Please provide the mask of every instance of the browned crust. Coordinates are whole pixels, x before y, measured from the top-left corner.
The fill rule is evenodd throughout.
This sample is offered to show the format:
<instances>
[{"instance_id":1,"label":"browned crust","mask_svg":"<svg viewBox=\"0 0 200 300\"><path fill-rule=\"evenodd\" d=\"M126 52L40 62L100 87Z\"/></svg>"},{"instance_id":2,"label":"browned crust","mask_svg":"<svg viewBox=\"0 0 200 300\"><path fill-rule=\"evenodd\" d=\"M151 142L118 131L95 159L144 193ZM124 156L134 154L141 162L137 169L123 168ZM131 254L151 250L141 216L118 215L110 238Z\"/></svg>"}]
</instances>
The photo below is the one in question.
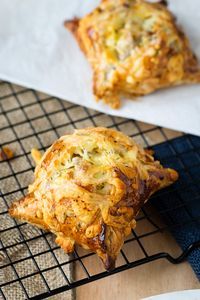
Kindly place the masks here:
<instances>
[{"instance_id":1,"label":"browned crust","mask_svg":"<svg viewBox=\"0 0 200 300\"><path fill-rule=\"evenodd\" d=\"M176 171L169 169L156 169L148 172L150 176L150 180L149 181L145 180L141 180L138 175L138 178L134 178L134 180L127 177L120 169L116 168L116 170L115 170L119 177L125 185L126 187L126 192L122 198L116 205L116 207L124 206L127 207L132 207L134 211L134 215L136 215L144 204L146 200L150 197L153 192L159 189L159 186L162 186L162 181L165 186L177 180L178 178L178 174ZM137 185L135 189L134 187L134 181L136 181L137 181Z\"/></svg>"},{"instance_id":2,"label":"browned crust","mask_svg":"<svg viewBox=\"0 0 200 300\"><path fill-rule=\"evenodd\" d=\"M160 2L159 3L165 6L168 6L168 2L165 0L160 0Z\"/></svg>"},{"instance_id":3,"label":"browned crust","mask_svg":"<svg viewBox=\"0 0 200 300\"><path fill-rule=\"evenodd\" d=\"M38 226L39 227L45 230L49 230L49 228L42 218L37 217L37 201L32 193L31 193L17 201L14 201L11 205L8 211L9 213L12 217L24 220ZM24 212L22 213L18 212L20 207L24 208ZM26 209L26 213L25 211Z\"/></svg>"},{"instance_id":4,"label":"browned crust","mask_svg":"<svg viewBox=\"0 0 200 300\"><path fill-rule=\"evenodd\" d=\"M77 41L81 50L82 50L85 55L86 55L86 52L84 47L84 43L83 43L80 35L78 31L79 27L80 19L76 18L75 18L71 20L66 20L64 23L65 28L67 29L73 34Z\"/></svg>"},{"instance_id":5,"label":"browned crust","mask_svg":"<svg viewBox=\"0 0 200 300\"><path fill-rule=\"evenodd\" d=\"M71 20L66 20L64 23L65 28L67 28L70 32L76 36L77 35L77 31L79 26L79 19L77 18L75 18Z\"/></svg>"}]
</instances>

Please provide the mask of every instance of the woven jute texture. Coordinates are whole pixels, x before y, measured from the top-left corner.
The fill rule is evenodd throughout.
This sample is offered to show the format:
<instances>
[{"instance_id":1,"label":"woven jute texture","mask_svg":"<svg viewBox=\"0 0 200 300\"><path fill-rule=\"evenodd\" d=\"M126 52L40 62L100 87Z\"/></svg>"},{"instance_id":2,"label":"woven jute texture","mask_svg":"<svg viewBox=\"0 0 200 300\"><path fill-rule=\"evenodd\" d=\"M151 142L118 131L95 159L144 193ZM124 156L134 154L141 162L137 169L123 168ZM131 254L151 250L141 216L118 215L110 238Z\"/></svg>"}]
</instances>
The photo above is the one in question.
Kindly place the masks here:
<instances>
[{"instance_id":1,"label":"woven jute texture","mask_svg":"<svg viewBox=\"0 0 200 300\"><path fill-rule=\"evenodd\" d=\"M44 234L40 229L25 223L14 220L6 213L8 208L13 200L20 199L27 191L27 187L33 180L33 173L34 163L31 157L30 152L33 147L43 151L48 147L60 136L64 134L73 132L74 128L79 128L95 126L102 126L114 128L122 131L126 134L134 137L135 140L143 146L149 146L180 135L180 133L166 129L161 129L156 126L116 117L112 117L41 93L8 83L0 82L0 140L1 148L7 146L14 152L14 159L0 163L0 190L1 188L0 203L0 237L1 241L0 250L0 265L5 267L0 269L0 282L3 286L2 291L5 298L18 300L30 298L44 293L48 291L52 291L60 287L64 287L73 281L73 263L67 264L70 257L57 247L54 241L54 236L50 234ZM71 300L74 296L74 291L71 290L51 297L50 299L62 300L60 299Z\"/></svg>"}]
</instances>

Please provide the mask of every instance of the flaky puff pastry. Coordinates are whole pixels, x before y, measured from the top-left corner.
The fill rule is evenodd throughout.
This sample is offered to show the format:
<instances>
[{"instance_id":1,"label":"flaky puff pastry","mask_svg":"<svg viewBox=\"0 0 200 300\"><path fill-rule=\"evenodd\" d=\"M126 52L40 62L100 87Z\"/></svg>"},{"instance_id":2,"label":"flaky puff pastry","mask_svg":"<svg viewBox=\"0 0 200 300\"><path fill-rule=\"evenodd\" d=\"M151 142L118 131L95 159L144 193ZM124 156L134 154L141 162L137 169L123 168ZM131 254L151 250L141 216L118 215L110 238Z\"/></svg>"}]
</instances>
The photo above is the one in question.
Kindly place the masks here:
<instances>
[{"instance_id":1,"label":"flaky puff pastry","mask_svg":"<svg viewBox=\"0 0 200 300\"><path fill-rule=\"evenodd\" d=\"M200 72L197 60L191 49L187 38L176 24L175 19L166 6L166 1L162 1L158 3L152 3L142 0L103 0L100 5L89 14L81 19L75 19L71 21L66 21L65 26L74 34L78 41L81 48L87 57L93 69L93 91L97 100L102 99L112 107L117 109L120 105L120 97L125 96L133 98L136 96L148 94L158 89L166 87L188 83L200 83Z\"/></svg>"},{"instance_id":2,"label":"flaky puff pastry","mask_svg":"<svg viewBox=\"0 0 200 300\"><path fill-rule=\"evenodd\" d=\"M142 206L154 192L173 183L178 176L175 170L163 168L159 162L154 160L149 153L138 146L132 139L117 131L104 128L90 128L77 130L71 135L65 135L58 140L46 151L35 170L35 182L29 186L29 192L26 197L13 203L9 210L11 216L24 220L50 231L56 235L56 241L67 253L72 252L76 243L97 253L102 260L106 269L110 270L114 267L116 259L126 237L136 225L135 218Z\"/></svg>"}]
</instances>

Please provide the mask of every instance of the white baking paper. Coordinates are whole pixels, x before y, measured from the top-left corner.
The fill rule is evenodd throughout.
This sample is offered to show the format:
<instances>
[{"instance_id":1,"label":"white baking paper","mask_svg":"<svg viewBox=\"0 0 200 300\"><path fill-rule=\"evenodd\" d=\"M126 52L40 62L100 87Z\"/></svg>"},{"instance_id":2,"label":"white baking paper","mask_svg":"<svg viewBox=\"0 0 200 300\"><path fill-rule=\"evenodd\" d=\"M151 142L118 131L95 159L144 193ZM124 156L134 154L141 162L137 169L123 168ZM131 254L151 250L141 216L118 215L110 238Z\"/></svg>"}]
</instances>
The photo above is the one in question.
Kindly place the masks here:
<instances>
[{"instance_id":1,"label":"white baking paper","mask_svg":"<svg viewBox=\"0 0 200 300\"><path fill-rule=\"evenodd\" d=\"M99 2L95 0L0 0L0 79L10 81L18 84L36 89L81 105L101 111L108 114L130 118L194 134L200 135L200 85L177 87L159 91L151 95L139 98L135 101L131 100L124 100L122 106L119 110L113 110L102 103L96 103L92 94L92 73L89 65L73 36L64 28L63 24L64 20L82 16L93 9ZM200 0L169 0L171 10L174 12L190 39L194 50L200 59Z\"/></svg>"}]
</instances>

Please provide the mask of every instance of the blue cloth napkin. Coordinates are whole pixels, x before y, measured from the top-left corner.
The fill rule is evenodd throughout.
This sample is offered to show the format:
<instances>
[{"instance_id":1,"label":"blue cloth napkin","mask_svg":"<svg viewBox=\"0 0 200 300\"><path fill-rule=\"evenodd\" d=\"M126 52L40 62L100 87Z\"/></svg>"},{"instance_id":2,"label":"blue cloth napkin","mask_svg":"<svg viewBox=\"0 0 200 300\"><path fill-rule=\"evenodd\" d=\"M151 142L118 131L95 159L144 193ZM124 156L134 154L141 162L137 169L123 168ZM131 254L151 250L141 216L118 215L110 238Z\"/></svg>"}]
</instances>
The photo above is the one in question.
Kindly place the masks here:
<instances>
[{"instance_id":1,"label":"blue cloth napkin","mask_svg":"<svg viewBox=\"0 0 200 300\"><path fill-rule=\"evenodd\" d=\"M159 192L156 197L151 200L164 219L165 223L169 226L170 230L180 247L184 250L191 244L200 240L200 138L192 135L186 135L175 139L152 147L155 152L155 157L166 167L171 167L178 171L180 177L176 183L170 187ZM197 276L200 281L200 248L197 248L190 253L188 260Z\"/></svg>"}]
</instances>

